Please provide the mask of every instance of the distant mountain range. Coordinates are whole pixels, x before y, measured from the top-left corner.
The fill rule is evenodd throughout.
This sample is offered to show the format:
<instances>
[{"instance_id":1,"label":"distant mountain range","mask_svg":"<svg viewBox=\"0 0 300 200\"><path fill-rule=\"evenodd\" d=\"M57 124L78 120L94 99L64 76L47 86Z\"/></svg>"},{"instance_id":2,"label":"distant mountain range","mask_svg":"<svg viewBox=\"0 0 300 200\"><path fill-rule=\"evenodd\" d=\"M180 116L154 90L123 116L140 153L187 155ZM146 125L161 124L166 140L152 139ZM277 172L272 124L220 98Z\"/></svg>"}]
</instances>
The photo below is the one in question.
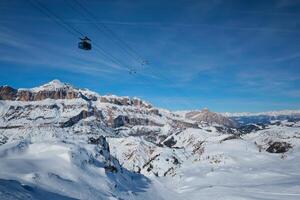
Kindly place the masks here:
<instances>
[{"instance_id":1,"label":"distant mountain range","mask_svg":"<svg viewBox=\"0 0 300 200\"><path fill-rule=\"evenodd\" d=\"M291 121L300 120L300 110L283 110L281 111L274 111L264 112L252 113L248 112L236 113L227 113L229 112L223 113L219 113L224 116L236 121L240 124L245 125L243 124L260 123L270 123L271 121L278 120L287 120Z\"/></svg>"}]
</instances>

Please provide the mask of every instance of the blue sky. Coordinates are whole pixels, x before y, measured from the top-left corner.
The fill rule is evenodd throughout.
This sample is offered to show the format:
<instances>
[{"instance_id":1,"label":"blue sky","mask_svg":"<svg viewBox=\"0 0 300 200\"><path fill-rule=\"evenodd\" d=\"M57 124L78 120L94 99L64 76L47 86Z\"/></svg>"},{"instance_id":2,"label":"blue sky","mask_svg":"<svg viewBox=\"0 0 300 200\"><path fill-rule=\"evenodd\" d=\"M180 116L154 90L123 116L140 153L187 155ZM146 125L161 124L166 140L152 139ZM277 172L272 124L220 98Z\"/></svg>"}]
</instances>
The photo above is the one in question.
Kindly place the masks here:
<instances>
[{"instance_id":1,"label":"blue sky","mask_svg":"<svg viewBox=\"0 0 300 200\"><path fill-rule=\"evenodd\" d=\"M174 110L197 109L207 107L214 111L224 112L281 110L282 109L300 109L300 0L269 0L263 1L213 0L209 1L191 0L89 0L80 1L96 16L96 22L101 28L103 23L144 59L149 60L149 65L145 67L139 65L137 61L120 46L115 37L108 37L97 29L93 21L71 0L39 0L50 10L65 21L91 38L93 42L117 59L119 63L113 62L94 49L90 51L84 51L77 48L78 36L70 33L42 13L26 0L0 0L0 85L10 85L14 87L33 87L55 79L70 83L78 87L85 87L103 94L111 94L141 97L157 106ZM137 68L137 75L129 75L127 67Z\"/></svg>"}]
</instances>

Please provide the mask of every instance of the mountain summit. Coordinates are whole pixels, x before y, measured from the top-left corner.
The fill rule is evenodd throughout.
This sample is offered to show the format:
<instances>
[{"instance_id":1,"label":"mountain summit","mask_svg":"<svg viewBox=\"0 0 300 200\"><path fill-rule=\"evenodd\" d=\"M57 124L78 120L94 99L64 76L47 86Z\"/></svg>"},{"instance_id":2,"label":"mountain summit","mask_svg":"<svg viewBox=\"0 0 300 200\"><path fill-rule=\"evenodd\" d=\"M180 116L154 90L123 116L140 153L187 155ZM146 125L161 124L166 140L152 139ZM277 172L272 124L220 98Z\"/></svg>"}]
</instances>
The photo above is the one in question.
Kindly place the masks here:
<instances>
[{"instance_id":1,"label":"mountain summit","mask_svg":"<svg viewBox=\"0 0 300 200\"><path fill-rule=\"evenodd\" d=\"M204 110L199 111L195 111L187 112L185 115L186 118L197 121L201 123L216 124L221 124L228 127L237 127L237 123L230 119L217 113L212 112L207 108L202 109Z\"/></svg>"},{"instance_id":2,"label":"mountain summit","mask_svg":"<svg viewBox=\"0 0 300 200\"><path fill-rule=\"evenodd\" d=\"M43 85L39 87L37 87L30 89L30 90L35 92L48 90L49 91L55 91L60 90L73 89L73 86L69 84L65 83L63 83L59 80L57 79L55 79L51 81L50 82ZM25 90L27 89L22 89Z\"/></svg>"}]
</instances>

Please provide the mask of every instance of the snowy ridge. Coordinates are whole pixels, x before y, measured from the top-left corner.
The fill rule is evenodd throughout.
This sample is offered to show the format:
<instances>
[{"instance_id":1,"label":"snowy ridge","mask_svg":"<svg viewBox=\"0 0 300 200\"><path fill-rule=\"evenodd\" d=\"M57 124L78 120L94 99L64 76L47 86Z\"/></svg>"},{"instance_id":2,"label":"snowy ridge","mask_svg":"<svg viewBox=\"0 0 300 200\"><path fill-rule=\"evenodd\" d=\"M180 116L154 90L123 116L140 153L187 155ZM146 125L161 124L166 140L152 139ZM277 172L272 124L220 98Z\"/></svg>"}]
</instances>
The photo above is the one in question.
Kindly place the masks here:
<instances>
[{"instance_id":1,"label":"snowy ridge","mask_svg":"<svg viewBox=\"0 0 300 200\"><path fill-rule=\"evenodd\" d=\"M35 87L30 89L22 88L18 90L29 90L34 92L45 91L55 91L63 89L73 89L75 88L71 85L66 83L62 83L62 82L56 79L51 81L50 82L38 87Z\"/></svg>"},{"instance_id":2,"label":"snowy ridge","mask_svg":"<svg viewBox=\"0 0 300 200\"><path fill-rule=\"evenodd\" d=\"M29 91L34 93L45 92L67 91L70 92L77 92L86 96L89 97L99 98L100 96L98 93L85 88L83 89L77 88L70 84L61 82L61 81L56 79L51 81L50 82L37 87L31 88L19 88L18 91Z\"/></svg>"}]
</instances>

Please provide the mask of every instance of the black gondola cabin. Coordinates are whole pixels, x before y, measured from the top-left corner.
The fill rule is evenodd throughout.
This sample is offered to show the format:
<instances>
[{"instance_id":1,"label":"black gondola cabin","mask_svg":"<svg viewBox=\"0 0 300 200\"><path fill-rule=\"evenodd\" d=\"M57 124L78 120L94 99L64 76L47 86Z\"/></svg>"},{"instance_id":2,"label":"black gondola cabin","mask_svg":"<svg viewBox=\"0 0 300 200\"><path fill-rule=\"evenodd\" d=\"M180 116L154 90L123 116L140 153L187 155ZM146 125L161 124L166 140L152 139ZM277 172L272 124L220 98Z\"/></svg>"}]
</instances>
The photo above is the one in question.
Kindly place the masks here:
<instances>
[{"instance_id":1,"label":"black gondola cabin","mask_svg":"<svg viewBox=\"0 0 300 200\"><path fill-rule=\"evenodd\" d=\"M92 49L91 40L87 37L83 37L85 38L80 38L81 41L78 43L78 48L85 50L90 50Z\"/></svg>"}]
</instances>

